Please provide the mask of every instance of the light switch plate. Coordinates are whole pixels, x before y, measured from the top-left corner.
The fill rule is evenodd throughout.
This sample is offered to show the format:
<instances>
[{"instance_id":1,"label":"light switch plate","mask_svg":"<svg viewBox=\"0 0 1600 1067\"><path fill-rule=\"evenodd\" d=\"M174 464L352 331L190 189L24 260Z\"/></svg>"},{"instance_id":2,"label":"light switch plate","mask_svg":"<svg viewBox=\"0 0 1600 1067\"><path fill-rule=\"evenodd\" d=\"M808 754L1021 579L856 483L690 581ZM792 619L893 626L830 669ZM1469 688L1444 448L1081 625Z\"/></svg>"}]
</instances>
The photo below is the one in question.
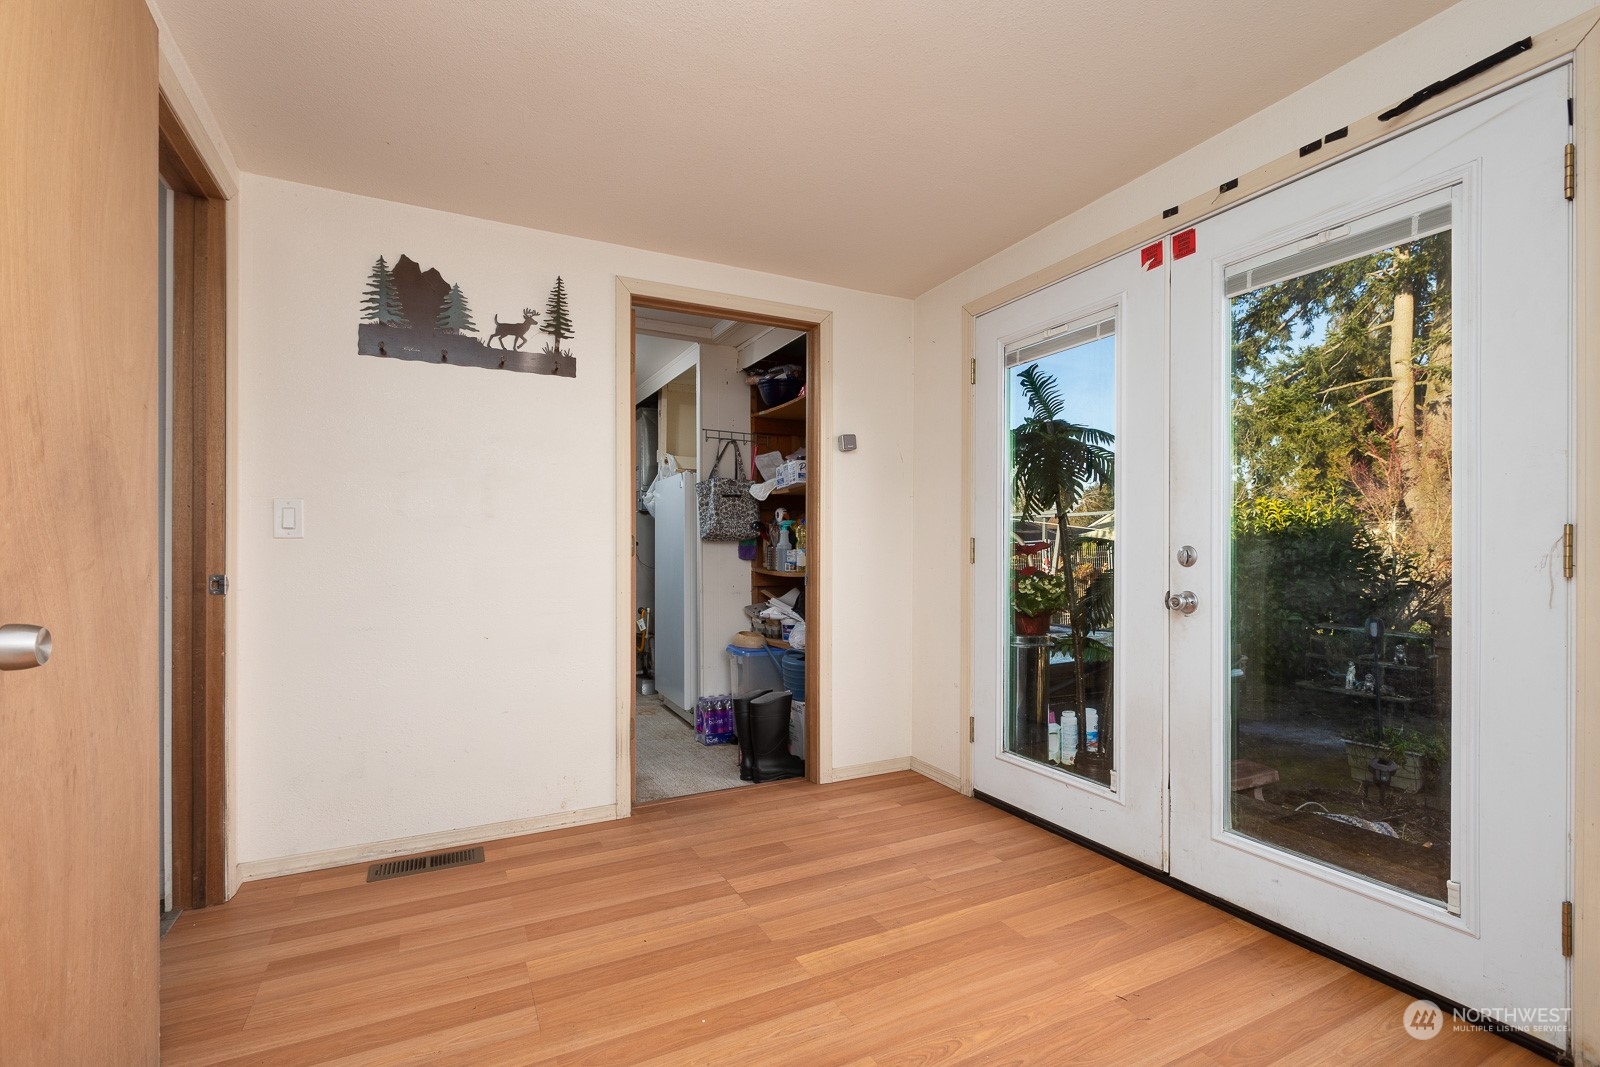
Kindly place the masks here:
<instances>
[{"instance_id":1,"label":"light switch plate","mask_svg":"<svg viewBox=\"0 0 1600 1067\"><path fill-rule=\"evenodd\" d=\"M274 499L274 538L304 538L305 516L303 499Z\"/></svg>"}]
</instances>

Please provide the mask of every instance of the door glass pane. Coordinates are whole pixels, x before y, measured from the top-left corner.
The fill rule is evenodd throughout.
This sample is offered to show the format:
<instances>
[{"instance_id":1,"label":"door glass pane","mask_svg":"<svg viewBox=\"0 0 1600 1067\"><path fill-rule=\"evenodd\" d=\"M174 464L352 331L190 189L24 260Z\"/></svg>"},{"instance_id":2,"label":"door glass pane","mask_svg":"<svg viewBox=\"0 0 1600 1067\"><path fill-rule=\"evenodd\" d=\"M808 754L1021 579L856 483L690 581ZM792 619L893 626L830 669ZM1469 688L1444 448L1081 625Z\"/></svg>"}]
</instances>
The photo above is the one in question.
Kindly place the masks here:
<instances>
[{"instance_id":1,"label":"door glass pane","mask_svg":"<svg viewBox=\"0 0 1600 1067\"><path fill-rule=\"evenodd\" d=\"M1009 519L1012 541L1009 610L1005 617L1008 663L1005 744L1009 752L1109 785L1115 764L1113 688L1115 503L1114 498L1116 370L1115 318L1106 316L1006 351L1006 424L1009 440Z\"/></svg>"},{"instance_id":2,"label":"door glass pane","mask_svg":"<svg viewBox=\"0 0 1600 1067\"><path fill-rule=\"evenodd\" d=\"M1452 510L1451 233L1448 229L1417 239L1365 245L1376 250L1300 271L1254 269L1283 279L1241 290L1230 281L1232 444L1230 659L1231 800L1228 825L1235 832L1426 898L1442 901L1451 867L1450 755L1451 751Z\"/></svg>"}]
</instances>

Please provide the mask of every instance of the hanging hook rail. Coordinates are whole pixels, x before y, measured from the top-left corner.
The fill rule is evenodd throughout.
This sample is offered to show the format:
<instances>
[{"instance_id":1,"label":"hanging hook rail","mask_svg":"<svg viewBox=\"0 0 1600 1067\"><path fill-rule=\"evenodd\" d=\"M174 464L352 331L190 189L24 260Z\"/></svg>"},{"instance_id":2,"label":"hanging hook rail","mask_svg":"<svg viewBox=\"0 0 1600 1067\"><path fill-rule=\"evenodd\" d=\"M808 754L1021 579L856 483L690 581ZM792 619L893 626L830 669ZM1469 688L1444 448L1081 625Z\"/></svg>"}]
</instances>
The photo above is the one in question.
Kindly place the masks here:
<instances>
[{"instance_id":1,"label":"hanging hook rail","mask_svg":"<svg viewBox=\"0 0 1600 1067\"><path fill-rule=\"evenodd\" d=\"M706 428L702 430L704 440L717 441L733 441L745 444L754 444L758 435L746 432Z\"/></svg>"},{"instance_id":2,"label":"hanging hook rail","mask_svg":"<svg viewBox=\"0 0 1600 1067\"><path fill-rule=\"evenodd\" d=\"M705 428L702 432L703 440L716 442L733 441L740 444L752 446L753 452L772 451L789 452L803 443L803 436L795 434L754 433L739 431Z\"/></svg>"}]
</instances>

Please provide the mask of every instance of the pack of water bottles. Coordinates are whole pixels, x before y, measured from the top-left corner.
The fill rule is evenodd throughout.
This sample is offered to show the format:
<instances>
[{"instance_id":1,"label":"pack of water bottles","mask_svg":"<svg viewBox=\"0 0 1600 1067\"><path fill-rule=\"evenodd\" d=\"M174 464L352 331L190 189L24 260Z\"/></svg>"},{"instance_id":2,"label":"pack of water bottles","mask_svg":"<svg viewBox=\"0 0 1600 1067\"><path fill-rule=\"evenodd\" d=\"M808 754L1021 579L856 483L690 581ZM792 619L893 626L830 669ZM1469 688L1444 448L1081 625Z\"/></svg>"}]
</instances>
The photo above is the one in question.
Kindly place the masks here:
<instances>
[{"instance_id":1,"label":"pack of water bottles","mask_svg":"<svg viewBox=\"0 0 1600 1067\"><path fill-rule=\"evenodd\" d=\"M704 745L715 745L728 744L736 741L732 697L726 694L698 698L695 710L695 732L698 741Z\"/></svg>"}]
</instances>

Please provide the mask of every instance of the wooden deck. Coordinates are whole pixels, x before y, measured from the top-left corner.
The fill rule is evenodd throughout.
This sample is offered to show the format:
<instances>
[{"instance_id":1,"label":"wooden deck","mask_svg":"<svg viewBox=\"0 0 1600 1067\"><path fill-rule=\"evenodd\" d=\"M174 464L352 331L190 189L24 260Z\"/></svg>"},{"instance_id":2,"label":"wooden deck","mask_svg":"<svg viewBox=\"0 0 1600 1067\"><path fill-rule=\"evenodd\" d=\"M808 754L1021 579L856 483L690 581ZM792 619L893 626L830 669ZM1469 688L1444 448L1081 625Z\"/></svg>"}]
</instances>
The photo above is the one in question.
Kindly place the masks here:
<instances>
[{"instance_id":1,"label":"wooden deck","mask_svg":"<svg viewBox=\"0 0 1600 1067\"><path fill-rule=\"evenodd\" d=\"M908 772L825 787L794 781L666 802L639 811L633 819L488 844L487 863L366 884L361 866L247 884L229 905L183 915L163 944L162 1025L164 1064L708 1064L753 1065L1046 1064L1513 1064L1545 1061L1483 1031L1446 1032L1426 1043L1407 1036L1400 1019L1411 998L1003 813Z\"/></svg>"}]
</instances>

